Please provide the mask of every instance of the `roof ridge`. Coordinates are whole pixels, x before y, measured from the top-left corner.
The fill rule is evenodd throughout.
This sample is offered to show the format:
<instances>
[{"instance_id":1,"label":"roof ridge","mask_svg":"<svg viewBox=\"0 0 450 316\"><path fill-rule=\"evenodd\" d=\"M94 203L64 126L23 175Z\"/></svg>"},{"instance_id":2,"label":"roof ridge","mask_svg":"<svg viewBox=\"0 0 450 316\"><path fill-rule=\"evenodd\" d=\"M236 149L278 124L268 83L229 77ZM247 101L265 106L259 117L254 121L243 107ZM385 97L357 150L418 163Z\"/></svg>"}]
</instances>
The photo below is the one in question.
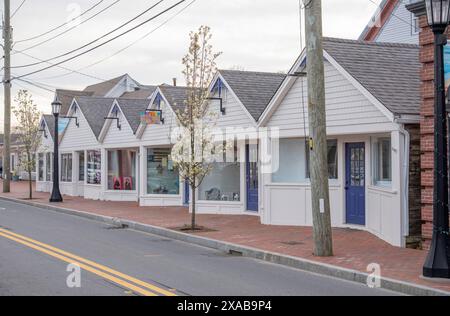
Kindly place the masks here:
<instances>
[{"instance_id":1,"label":"roof ridge","mask_svg":"<svg viewBox=\"0 0 450 316\"><path fill-rule=\"evenodd\" d=\"M421 47L420 46L415 44L399 43L383 42L376 42L360 40L349 39L330 37L324 37L323 40L329 42L356 44L366 45L371 46L394 47L411 48L417 49Z\"/></svg>"},{"instance_id":2,"label":"roof ridge","mask_svg":"<svg viewBox=\"0 0 450 316\"><path fill-rule=\"evenodd\" d=\"M285 76L288 74L282 73L273 72L259 71L253 71L237 70L233 70L219 69L218 72L230 72L248 74L257 74L270 75Z\"/></svg>"}]
</instances>

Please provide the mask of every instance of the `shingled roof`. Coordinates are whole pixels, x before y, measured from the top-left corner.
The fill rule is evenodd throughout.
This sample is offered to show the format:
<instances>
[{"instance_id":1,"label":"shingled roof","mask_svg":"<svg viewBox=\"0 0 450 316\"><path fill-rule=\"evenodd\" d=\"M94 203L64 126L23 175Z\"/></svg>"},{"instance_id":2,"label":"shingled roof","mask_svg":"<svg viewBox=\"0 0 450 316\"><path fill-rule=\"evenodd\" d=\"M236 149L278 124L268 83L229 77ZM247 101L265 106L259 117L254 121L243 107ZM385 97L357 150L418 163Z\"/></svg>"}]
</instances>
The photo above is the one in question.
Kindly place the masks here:
<instances>
[{"instance_id":1,"label":"shingled roof","mask_svg":"<svg viewBox=\"0 0 450 316\"><path fill-rule=\"evenodd\" d=\"M324 38L324 49L328 54L368 91L379 101L394 114L405 114L416 115L420 114L420 73L421 65L419 61L419 46L408 44L379 43L331 38Z\"/></svg>"},{"instance_id":2,"label":"shingled roof","mask_svg":"<svg viewBox=\"0 0 450 316\"><path fill-rule=\"evenodd\" d=\"M108 80L97 84L91 85L85 88L84 91L87 92L92 92L92 96L97 97L103 97L115 87L123 78L129 76L126 74L119 77Z\"/></svg>"},{"instance_id":3,"label":"shingled roof","mask_svg":"<svg viewBox=\"0 0 450 316\"><path fill-rule=\"evenodd\" d=\"M61 101L62 105L61 109L61 113L66 114L71 106L72 102L75 97L84 96L92 96L94 92L88 91L67 90L61 89L57 89L56 92L57 98Z\"/></svg>"},{"instance_id":4,"label":"shingled roof","mask_svg":"<svg viewBox=\"0 0 450 316\"><path fill-rule=\"evenodd\" d=\"M254 119L258 121L264 111L274 95L286 77L286 74L261 72L240 71L228 70L220 70L219 72Z\"/></svg>"},{"instance_id":5,"label":"shingled roof","mask_svg":"<svg viewBox=\"0 0 450 316\"><path fill-rule=\"evenodd\" d=\"M140 85L139 88L134 91L130 92L126 92L119 98L130 99L146 99L150 98L150 97L157 88L157 86L150 86Z\"/></svg>"},{"instance_id":6,"label":"shingled roof","mask_svg":"<svg viewBox=\"0 0 450 316\"><path fill-rule=\"evenodd\" d=\"M53 115L43 115L43 118L49 130L50 134L52 138L53 140L54 138L54 129L55 125L54 123L55 119Z\"/></svg>"},{"instance_id":7,"label":"shingled roof","mask_svg":"<svg viewBox=\"0 0 450 316\"><path fill-rule=\"evenodd\" d=\"M140 113L144 112L148 107L149 103L149 99L118 99L117 102L118 102L123 113L125 117L129 123L134 133L138 130L140 123Z\"/></svg>"},{"instance_id":8,"label":"shingled roof","mask_svg":"<svg viewBox=\"0 0 450 316\"><path fill-rule=\"evenodd\" d=\"M107 116L110 109L115 99L113 98L82 97L76 97L75 99L97 139L99 136L105 122L105 117Z\"/></svg>"},{"instance_id":9,"label":"shingled roof","mask_svg":"<svg viewBox=\"0 0 450 316\"><path fill-rule=\"evenodd\" d=\"M188 93L188 89L187 87L175 86L163 85L159 87L164 96L170 104L174 111L181 110L185 108L187 100Z\"/></svg>"}]
</instances>

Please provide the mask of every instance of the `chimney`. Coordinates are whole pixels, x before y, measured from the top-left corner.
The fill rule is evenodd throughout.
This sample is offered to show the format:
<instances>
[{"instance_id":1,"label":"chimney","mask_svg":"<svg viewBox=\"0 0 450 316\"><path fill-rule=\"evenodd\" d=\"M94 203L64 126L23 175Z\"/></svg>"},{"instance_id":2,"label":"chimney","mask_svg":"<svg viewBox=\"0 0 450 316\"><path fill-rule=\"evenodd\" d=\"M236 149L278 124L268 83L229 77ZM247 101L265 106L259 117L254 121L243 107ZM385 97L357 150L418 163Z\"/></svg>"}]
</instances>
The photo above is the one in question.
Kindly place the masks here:
<instances>
[{"instance_id":1,"label":"chimney","mask_svg":"<svg viewBox=\"0 0 450 316\"><path fill-rule=\"evenodd\" d=\"M173 86L176 87L177 85L177 78L173 78Z\"/></svg>"}]
</instances>

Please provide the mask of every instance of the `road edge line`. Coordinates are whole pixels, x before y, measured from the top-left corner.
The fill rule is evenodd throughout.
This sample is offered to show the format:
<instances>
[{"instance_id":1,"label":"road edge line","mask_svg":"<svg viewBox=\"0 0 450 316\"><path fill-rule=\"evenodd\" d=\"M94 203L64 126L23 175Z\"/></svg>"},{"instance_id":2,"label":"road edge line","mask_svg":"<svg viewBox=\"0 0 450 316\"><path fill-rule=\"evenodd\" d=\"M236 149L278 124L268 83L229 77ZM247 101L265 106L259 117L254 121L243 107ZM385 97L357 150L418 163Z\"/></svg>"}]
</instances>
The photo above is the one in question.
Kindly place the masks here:
<instances>
[{"instance_id":1,"label":"road edge line","mask_svg":"<svg viewBox=\"0 0 450 316\"><path fill-rule=\"evenodd\" d=\"M336 266L306 259L263 250L222 241L175 231L165 228L136 222L87 212L35 202L0 196L0 200L26 205L84 218L116 226L119 222L131 229L201 246L229 253L240 253L246 257L262 260L268 262L322 275L362 284L367 284L368 273L364 273L359 271ZM381 288L409 295L422 296L450 296L450 292L412 283L389 278L381 277Z\"/></svg>"}]
</instances>

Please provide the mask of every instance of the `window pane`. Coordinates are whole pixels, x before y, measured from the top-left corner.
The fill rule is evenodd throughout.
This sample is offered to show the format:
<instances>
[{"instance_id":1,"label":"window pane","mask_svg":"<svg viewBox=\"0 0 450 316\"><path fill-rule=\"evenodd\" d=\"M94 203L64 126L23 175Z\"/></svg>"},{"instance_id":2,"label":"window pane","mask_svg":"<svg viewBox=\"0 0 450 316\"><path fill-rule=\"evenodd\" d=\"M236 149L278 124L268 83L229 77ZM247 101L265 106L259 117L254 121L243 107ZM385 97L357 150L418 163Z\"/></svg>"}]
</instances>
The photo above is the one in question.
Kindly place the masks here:
<instances>
[{"instance_id":1,"label":"window pane","mask_svg":"<svg viewBox=\"0 0 450 316\"><path fill-rule=\"evenodd\" d=\"M307 175L306 171L307 169L306 154L305 150L306 144L304 139L280 139L279 148L279 168L272 176L272 181L275 183L298 183L305 182Z\"/></svg>"},{"instance_id":2,"label":"window pane","mask_svg":"<svg viewBox=\"0 0 450 316\"><path fill-rule=\"evenodd\" d=\"M174 167L174 163L171 159L171 148L161 148L159 149L147 149L147 194L176 195L180 194L180 179L178 170Z\"/></svg>"},{"instance_id":3,"label":"window pane","mask_svg":"<svg viewBox=\"0 0 450 316\"><path fill-rule=\"evenodd\" d=\"M97 185L101 184L101 152L99 151L88 151L87 154L87 183L89 184L93 184Z\"/></svg>"},{"instance_id":4,"label":"window pane","mask_svg":"<svg viewBox=\"0 0 450 316\"><path fill-rule=\"evenodd\" d=\"M337 144L337 140L328 140L327 143L328 165L328 173L329 179L338 179L338 159ZM309 149L307 149L307 159L306 164L307 162L306 170L307 178L310 178L310 164Z\"/></svg>"},{"instance_id":5,"label":"window pane","mask_svg":"<svg viewBox=\"0 0 450 316\"><path fill-rule=\"evenodd\" d=\"M44 181L44 154L40 153L38 155L38 180L40 181Z\"/></svg>"},{"instance_id":6,"label":"window pane","mask_svg":"<svg viewBox=\"0 0 450 316\"><path fill-rule=\"evenodd\" d=\"M108 151L108 190L120 190L129 191L136 190L136 151L130 150L116 150L112 151Z\"/></svg>"},{"instance_id":7,"label":"window pane","mask_svg":"<svg viewBox=\"0 0 450 316\"><path fill-rule=\"evenodd\" d=\"M391 151L391 139L376 139L373 144L373 157L372 161L373 165L373 181L375 185L380 184L387 183L391 182L392 178Z\"/></svg>"},{"instance_id":8,"label":"window pane","mask_svg":"<svg viewBox=\"0 0 450 316\"><path fill-rule=\"evenodd\" d=\"M240 163L234 162L236 163L215 163L213 169L205 178L199 188L199 199L209 201L240 201L240 194L241 190L240 185Z\"/></svg>"},{"instance_id":9,"label":"window pane","mask_svg":"<svg viewBox=\"0 0 450 316\"><path fill-rule=\"evenodd\" d=\"M78 180L80 181L84 181L85 179L85 157L84 152L80 152L79 155L79 173Z\"/></svg>"},{"instance_id":10,"label":"window pane","mask_svg":"<svg viewBox=\"0 0 450 316\"><path fill-rule=\"evenodd\" d=\"M53 180L52 176L53 164L52 158L53 154L51 153L47 153L46 156L46 181L50 182L51 181Z\"/></svg>"},{"instance_id":11,"label":"window pane","mask_svg":"<svg viewBox=\"0 0 450 316\"><path fill-rule=\"evenodd\" d=\"M62 154L61 157L61 181L64 182L72 182L72 154Z\"/></svg>"}]
</instances>

